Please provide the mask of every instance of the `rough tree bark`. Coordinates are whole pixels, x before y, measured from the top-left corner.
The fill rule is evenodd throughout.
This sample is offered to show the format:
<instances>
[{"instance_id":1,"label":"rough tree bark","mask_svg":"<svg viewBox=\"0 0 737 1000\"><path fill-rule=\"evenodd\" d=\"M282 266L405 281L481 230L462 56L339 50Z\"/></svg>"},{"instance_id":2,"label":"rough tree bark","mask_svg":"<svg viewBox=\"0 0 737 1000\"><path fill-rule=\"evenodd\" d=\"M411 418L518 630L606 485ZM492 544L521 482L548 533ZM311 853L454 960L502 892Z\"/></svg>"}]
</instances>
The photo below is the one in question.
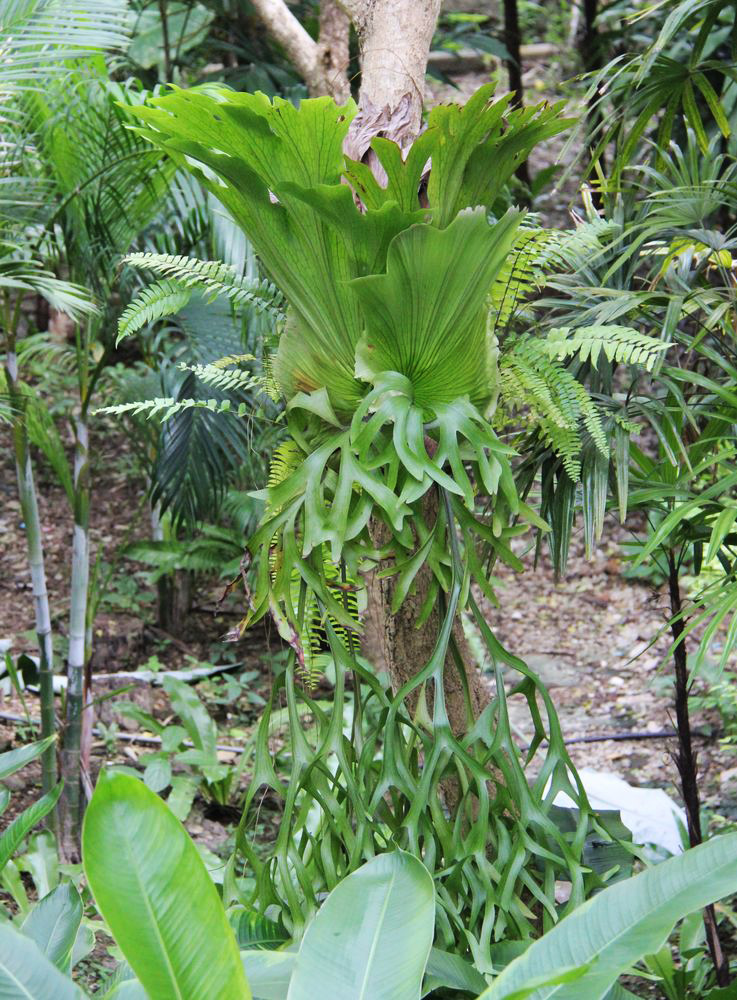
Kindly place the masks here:
<instances>
[{"instance_id":1,"label":"rough tree bark","mask_svg":"<svg viewBox=\"0 0 737 1000\"><path fill-rule=\"evenodd\" d=\"M406 148L420 131L426 66L441 0L342 0L340 5L356 27L361 59L360 110L352 124L346 145L348 154L357 159L368 158L368 146L373 136L382 135L395 140ZM390 610L395 580L372 575L367 579L368 609L365 621L364 651L377 668L387 672L396 691L429 660L442 621L441 611L437 604L423 628L416 628L420 610L430 582L430 571L427 567L418 574L415 591L407 597L398 615ZM450 653L446 664L445 697L450 724L457 736L466 732L470 720L478 716L489 700L489 691L480 672L473 666L459 620L453 634L468 672L466 685ZM318 43L311 39L281 0L253 0L269 31L281 42L314 93L324 79L317 64ZM426 499L425 516L430 524L437 515L437 494L433 493ZM369 528L378 547L388 542L383 525L376 523Z\"/></svg>"}]
</instances>

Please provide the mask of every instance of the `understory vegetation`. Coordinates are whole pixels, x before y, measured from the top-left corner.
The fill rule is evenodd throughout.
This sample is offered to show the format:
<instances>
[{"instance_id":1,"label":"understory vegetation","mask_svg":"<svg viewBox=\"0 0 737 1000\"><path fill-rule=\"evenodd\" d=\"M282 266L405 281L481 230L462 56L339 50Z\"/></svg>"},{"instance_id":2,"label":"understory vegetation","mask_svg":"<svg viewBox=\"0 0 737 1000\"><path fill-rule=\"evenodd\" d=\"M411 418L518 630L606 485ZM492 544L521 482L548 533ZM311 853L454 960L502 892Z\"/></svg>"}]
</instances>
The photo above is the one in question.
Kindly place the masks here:
<instances>
[{"instance_id":1,"label":"understory vegetation","mask_svg":"<svg viewBox=\"0 0 737 1000\"><path fill-rule=\"evenodd\" d=\"M9 999L364 1000L544 1000L723 1000L737 995L737 806L730 790L737 718L737 2L697 0L442 4L438 1L6 0L0 7L0 393L7 607L0 624L0 993ZM549 569L562 588L574 562L583 579L606 550L608 575L651 592L658 623L641 622L623 699L657 687L669 725L629 733L607 716L603 737L568 732L555 674L517 648L508 608L523 579ZM626 769L611 800L573 744L640 740L660 768L654 799ZM532 623L536 647L556 658L567 622L562 614ZM582 713L603 697L600 674L577 664ZM719 800L707 789L705 760L720 754Z\"/></svg>"}]
</instances>

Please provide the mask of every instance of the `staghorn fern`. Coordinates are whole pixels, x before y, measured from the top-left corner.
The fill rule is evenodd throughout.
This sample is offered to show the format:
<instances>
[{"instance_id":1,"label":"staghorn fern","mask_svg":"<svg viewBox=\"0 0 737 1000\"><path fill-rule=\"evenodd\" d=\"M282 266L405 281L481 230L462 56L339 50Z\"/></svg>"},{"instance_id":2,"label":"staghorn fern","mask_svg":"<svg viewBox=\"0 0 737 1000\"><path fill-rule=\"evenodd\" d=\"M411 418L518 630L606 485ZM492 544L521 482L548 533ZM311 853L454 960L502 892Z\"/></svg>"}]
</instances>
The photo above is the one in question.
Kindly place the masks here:
<instances>
[{"instance_id":1,"label":"staghorn fern","mask_svg":"<svg viewBox=\"0 0 737 1000\"><path fill-rule=\"evenodd\" d=\"M180 255L145 253L132 253L123 258L123 263L156 274L161 280L143 289L124 311L119 324L119 339L156 320L175 314L187 305L193 291L198 290L213 297L222 296L228 299L234 308L248 306L259 312L267 312L278 318L282 313L282 296L276 287L267 280L258 281L238 276L233 266L214 261L204 261Z\"/></svg>"}]
</instances>

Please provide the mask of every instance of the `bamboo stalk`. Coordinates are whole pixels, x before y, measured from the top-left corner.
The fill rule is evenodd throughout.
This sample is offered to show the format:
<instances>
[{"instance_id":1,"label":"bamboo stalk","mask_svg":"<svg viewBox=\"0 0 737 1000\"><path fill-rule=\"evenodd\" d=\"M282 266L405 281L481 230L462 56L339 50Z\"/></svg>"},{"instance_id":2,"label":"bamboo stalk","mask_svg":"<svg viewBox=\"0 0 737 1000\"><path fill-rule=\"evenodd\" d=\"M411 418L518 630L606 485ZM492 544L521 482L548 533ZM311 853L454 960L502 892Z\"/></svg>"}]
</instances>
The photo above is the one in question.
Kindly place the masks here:
<instances>
[{"instance_id":1,"label":"bamboo stalk","mask_svg":"<svg viewBox=\"0 0 737 1000\"><path fill-rule=\"evenodd\" d=\"M87 657L87 612L89 573L89 500L88 429L83 413L75 421L74 481L74 513L69 630L69 641L65 738L62 754L62 774L65 780L64 799L64 836L65 848L69 855L73 854L78 843L81 826L81 798L80 794L82 715L84 704L84 674Z\"/></svg>"},{"instance_id":2,"label":"bamboo stalk","mask_svg":"<svg viewBox=\"0 0 737 1000\"><path fill-rule=\"evenodd\" d=\"M32 587L36 630L39 652L39 676L42 738L53 735L56 727L54 708L53 673L53 649L51 619L46 579L40 519L31 457L25 422L24 401L19 386L16 348L16 333L19 310L17 306L12 316L7 319L5 374L12 412L16 415L13 424L13 441L20 506L25 527L27 551ZM57 782L56 748L53 744L42 756L42 786L44 794L50 792ZM56 825L56 814L53 810L46 820L53 830Z\"/></svg>"}]
</instances>

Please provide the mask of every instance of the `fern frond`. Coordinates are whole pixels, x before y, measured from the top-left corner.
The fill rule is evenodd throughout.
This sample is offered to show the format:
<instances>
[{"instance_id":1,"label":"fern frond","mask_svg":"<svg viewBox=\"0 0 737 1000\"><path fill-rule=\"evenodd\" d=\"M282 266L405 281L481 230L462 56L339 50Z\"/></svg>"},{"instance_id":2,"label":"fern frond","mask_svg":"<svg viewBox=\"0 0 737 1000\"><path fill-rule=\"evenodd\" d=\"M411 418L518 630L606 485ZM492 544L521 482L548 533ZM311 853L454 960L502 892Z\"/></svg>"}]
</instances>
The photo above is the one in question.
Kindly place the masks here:
<instances>
[{"instance_id":1,"label":"fern frond","mask_svg":"<svg viewBox=\"0 0 737 1000\"><path fill-rule=\"evenodd\" d=\"M538 228L520 230L514 245L492 287L490 299L491 309L495 312L494 329L504 328L523 300L544 284L544 272L541 266L546 246L553 238L555 234L551 231Z\"/></svg>"},{"instance_id":2,"label":"fern frond","mask_svg":"<svg viewBox=\"0 0 737 1000\"><path fill-rule=\"evenodd\" d=\"M304 458L304 453L294 439L287 439L280 444L274 452L271 461L268 478L268 487L273 488L285 481L298 467Z\"/></svg>"},{"instance_id":3,"label":"fern frond","mask_svg":"<svg viewBox=\"0 0 737 1000\"><path fill-rule=\"evenodd\" d=\"M549 357L544 348L545 341L525 340L514 345L503 357L500 363L500 382L502 399L507 407L526 407L531 419L537 426L543 440L559 456L570 479L574 482L579 480L581 473L581 454L583 446L583 430L587 431L598 451L608 457L608 444L598 411L586 389L563 365Z\"/></svg>"},{"instance_id":4,"label":"fern frond","mask_svg":"<svg viewBox=\"0 0 737 1000\"><path fill-rule=\"evenodd\" d=\"M165 279L144 287L126 308L119 319L116 346L122 339L144 327L161 319L176 314L189 303L192 293L190 289L173 280Z\"/></svg>"},{"instance_id":5,"label":"fern frond","mask_svg":"<svg viewBox=\"0 0 737 1000\"><path fill-rule=\"evenodd\" d=\"M126 414L133 416L144 414L148 420L157 417L163 422L188 409L206 409L213 413L233 412L231 401L211 399L207 400L200 400L188 398L178 400L171 397L156 397L158 398L104 407L94 410L95 414L115 415ZM237 411L239 416L244 414L247 408L245 403L239 405Z\"/></svg>"},{"instance_id":6,"label":"fern frond","mask_svg":"<svg viewBox=\"0 0 737 1000\"><path fill-rule=\"evenodd\" d=\"M251 373L237 368L233 369L228 366L243 362L256 360L254 356L249 354L227 356L209 364L199 364L189 365L183 362L178 366L180 370L191 372L203 383L216 388L224 392L235 391L243 392L261 388L262 378Z\"/></svg>"},{"instance_id":7,"label":"fern frond","mask_svg":"<svg viewBox=\"0 0 737 1000\"><path fill-rule=\"evenodd\" d=\"M180 255L160 254L139 252L127 255L122 261L137 268L151 272L162 278L179 283L183 288L192 289L197 288L214 296L224 296L236 307L249 306L260 312L268 312L276 316L283 314L283 297L277 287L267 280L256 281L238 276L233 267L216 261L204 261Z\"/></svg>"},{"instance_id":8,"label":"fern frond","mask_svg":"<svg viewBox=\"0 0 737 1000\"><path fill-rule=\"evenodd\" d=\"M640 364L650 371L670 344L645 335L629 327L597 325L577 328L554 328L548 334L546 340L539 342L550 358L561 360L577 355L582 362L589 360L595 366L602 351L608 360L628 364Z\"/></svg>"}]
</instances>

